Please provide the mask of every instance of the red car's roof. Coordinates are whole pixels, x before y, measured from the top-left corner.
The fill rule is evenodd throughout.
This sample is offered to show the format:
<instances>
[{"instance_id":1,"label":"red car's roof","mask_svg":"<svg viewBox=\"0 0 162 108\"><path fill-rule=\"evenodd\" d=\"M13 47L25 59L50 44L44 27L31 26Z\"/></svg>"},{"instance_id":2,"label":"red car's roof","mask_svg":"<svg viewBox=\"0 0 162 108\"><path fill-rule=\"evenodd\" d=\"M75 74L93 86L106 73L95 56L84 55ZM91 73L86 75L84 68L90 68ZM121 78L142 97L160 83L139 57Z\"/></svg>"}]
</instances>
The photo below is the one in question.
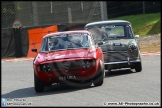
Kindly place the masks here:
<instances>
[{"instance_id":1,"label":"red car's roof","mask_svg":"<svg viewBox=\"0 0 162 108\"><path fill-rule=\"evenodd\" d=\"M54 35L65 34L78 33L90 33L86 30L75 30L71 31L65 31L52 33L48 34L42 38L48 37Z\"/></svg>"}]
</instances>

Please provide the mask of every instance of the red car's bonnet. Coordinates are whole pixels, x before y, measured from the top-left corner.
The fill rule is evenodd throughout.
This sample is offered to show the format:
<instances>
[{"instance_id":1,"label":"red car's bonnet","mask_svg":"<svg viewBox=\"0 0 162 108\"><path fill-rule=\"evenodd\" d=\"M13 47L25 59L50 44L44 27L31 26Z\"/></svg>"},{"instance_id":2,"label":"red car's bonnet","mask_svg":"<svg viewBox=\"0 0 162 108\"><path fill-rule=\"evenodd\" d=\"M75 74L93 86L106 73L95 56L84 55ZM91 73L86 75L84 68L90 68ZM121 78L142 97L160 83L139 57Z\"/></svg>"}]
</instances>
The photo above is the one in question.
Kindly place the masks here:
<instances>
[{"instance_id":1,"label":"red car's bonnet","mask_svg":"<svg viewBox=\"0 0 162 108\"><path fill-rule=\"evenodd\" d=\"M96 49L94 48L84 48L80 49L74 49L68 50L54 51L47 53L48 52L43 53L39 53L36 59L37 59L38 62L43 62L43 61L55 59L55 60L59 59L74 58L88 58L86 57L91 58L95 58L96 56L96 51L95 53Z\"/></svg>"}]
</instances>

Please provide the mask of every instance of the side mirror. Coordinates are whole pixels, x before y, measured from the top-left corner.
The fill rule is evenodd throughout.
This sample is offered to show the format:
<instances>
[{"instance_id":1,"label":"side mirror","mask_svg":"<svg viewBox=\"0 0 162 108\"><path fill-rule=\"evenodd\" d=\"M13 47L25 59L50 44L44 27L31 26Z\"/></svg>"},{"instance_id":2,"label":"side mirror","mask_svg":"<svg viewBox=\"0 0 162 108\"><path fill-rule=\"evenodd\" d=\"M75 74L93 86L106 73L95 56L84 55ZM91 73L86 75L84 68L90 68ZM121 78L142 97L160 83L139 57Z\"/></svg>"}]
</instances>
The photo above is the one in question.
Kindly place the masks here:
<instances>
[{"instance_id":1,"label":"side mirror","mask_svg":"<svg viewBox=\"0 0 162 108\"><path fill-rule=\"evenodd\" d=\"M99 42L96 44L100 45L103 45L103 42Z\"/></svg>"},{"instance_id":2,"label":"side mirror","mask_svg":"<svg viewBox=\"0 0 162 108\"><path fill-rule=\"evenodd\" d=\"M139 38L139 35L135 35L135 38Z\"/></svg>"},{"instance_id":3,"label":"side mirror","mask_svg":"<svg viewBox=\"0 0 162 108\"><path fill-rule=\"evenodd\" d=\"M37 52L37 49L36 48L32 48L31 52L32 51L33 52Z\"/></svg>"}]
</instances>

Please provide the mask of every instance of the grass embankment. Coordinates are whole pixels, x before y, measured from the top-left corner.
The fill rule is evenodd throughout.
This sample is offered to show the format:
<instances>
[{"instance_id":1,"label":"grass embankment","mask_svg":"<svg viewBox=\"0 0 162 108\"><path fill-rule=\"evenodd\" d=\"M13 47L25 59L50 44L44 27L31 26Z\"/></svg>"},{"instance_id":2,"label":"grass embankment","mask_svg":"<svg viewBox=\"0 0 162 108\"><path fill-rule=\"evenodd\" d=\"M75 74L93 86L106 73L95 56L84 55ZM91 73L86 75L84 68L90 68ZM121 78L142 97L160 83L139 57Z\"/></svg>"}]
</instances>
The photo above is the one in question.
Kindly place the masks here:
<instances>
[{"instance_id":1,"label":"grass embankment","mask_svg":"<svg viewBox=\"0 0 162 108\"><path fill-rule=\"evenodd\" d=\"M126 20L130 22L131 22L133 28L134 34L137 34L141 36L150 35L157 34L161 34L161 14L159 13L155 13L153 14L142 14L136 15L124 16L116 18L108 19L111 20Z\"/></svg>"}]
</instances>

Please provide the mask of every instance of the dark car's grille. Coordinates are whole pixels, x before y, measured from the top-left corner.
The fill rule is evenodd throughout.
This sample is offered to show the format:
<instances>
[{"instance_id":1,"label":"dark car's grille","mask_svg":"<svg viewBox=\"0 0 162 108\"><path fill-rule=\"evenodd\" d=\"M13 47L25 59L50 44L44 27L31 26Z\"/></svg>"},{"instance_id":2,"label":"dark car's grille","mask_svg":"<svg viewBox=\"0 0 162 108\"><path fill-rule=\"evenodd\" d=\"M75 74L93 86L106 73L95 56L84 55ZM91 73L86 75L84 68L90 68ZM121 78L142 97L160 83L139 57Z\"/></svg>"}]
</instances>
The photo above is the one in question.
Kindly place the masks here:
<instances>
[{"instance_id":1,"label":"dark car's grille","mask_svg":"<svg viewBox=\"0 0 162 108\"><path fill-rule=\"evenodd\" d=\"M127 57L129 57L129 54L126 52L105 52L104 54L104 58L105 62L112 62L123 61L127 60Z\"/></svg>"}]
</instances>

